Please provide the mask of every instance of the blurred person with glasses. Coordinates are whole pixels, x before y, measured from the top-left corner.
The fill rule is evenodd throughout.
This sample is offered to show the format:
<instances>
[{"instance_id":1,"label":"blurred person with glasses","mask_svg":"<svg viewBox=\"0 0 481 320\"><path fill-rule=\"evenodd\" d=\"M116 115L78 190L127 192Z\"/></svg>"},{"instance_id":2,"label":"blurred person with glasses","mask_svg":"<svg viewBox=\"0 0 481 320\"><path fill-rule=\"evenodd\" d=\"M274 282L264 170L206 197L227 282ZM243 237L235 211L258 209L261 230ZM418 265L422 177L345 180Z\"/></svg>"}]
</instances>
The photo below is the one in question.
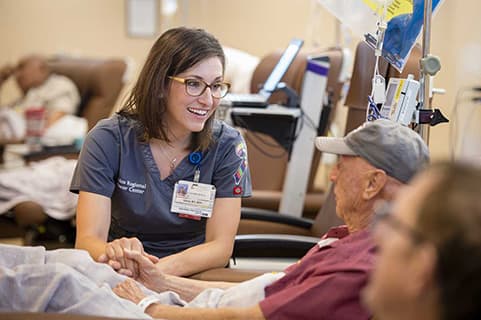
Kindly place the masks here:
<instances>
[{"instance_id":1,"label":"blurred person with glasses","mask_svg":"<svg viewBox=\"0 0 481 320\"><path fill-rule=\"evenodd\" d=\"M374 237L378 247L378 255L373 273L363 294L364 300L373 312L376 319L391 320L399 319L454 320L481 319L481 281L478 280L481 273L481 200L478 193L481 188L481 169L458 163L440 163L432 166L415 178L410 186L403 189L393 204L381 206L377 213L378 218L374 230Z\"/></svg>"},{"instance_id":2,"label":"blurred person with glasses","mask_svg":"<svg viewBox=\"0 0 481 320\"><path fill-rule=\"evenodd\" d=\"M181 27L168 30L158 38L151 49L137 81L121 110L108 119L103 120L87 135L71 184L71 191L78 193L76 248L86 249L96 261L107 263L118 272L136 278L139 273L138 264L123 253L126 249L136 251L148 257L161 272L184 277L207 269L227 266L233 247L233 243L240 217L241 198L252 194L245 142L237 130L215 119L215 112L221 98L227 94L230 85L224 81L225 57L219 41L204 30Z\"/></svg>"}]
</instances>

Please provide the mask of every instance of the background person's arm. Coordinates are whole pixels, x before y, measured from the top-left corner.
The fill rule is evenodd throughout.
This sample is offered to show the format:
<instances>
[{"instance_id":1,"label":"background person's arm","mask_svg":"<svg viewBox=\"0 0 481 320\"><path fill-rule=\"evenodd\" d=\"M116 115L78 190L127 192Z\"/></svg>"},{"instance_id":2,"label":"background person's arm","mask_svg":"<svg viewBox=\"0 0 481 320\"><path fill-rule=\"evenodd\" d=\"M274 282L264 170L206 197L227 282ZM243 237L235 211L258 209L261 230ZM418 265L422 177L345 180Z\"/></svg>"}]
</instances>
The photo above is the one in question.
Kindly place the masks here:
<instances>
[{"instance_id":1,"label":"background person's arm","mask_svg":"<svg viewBox=\"0 0 481 320\"><path fill-rule=\"evenodd\" d=\"M51 75L46 84L49 92L44 106L47 110L46 128L48 128L65 115L72 114L70 115L75 115L80 104L80 95L77 87L73 81L68 77L56 75Z\"/></svg>"},{"instance_id":2,"label":"background person's arm","mask_svg":"<svg viewBox=\"0 0 481 320\"><path fill-rule=\"evenodd\" d=\"M46 121L46 128L48 128L50 127L57 121L65 115L66 115L66 113L62 111L53 111L49 113L47 118Z\"/></svg>"},{"instance_id":3,"label":"background person's arm","mask_svg":"<svg viewBox=\"0 0 481 320\"><path fill-rule=\"evenodd\" d=\"M232 253L233 245L239 222L240 216L241 198L216 198L213 211L212 217L208 219L206 227L206 238L204 243L190 248L179 253L162 258L157 264L158 268L163 272L167 274L179 276L186 276L209 269L213 268L226 266Z\"/></svg>"}]
</instances>

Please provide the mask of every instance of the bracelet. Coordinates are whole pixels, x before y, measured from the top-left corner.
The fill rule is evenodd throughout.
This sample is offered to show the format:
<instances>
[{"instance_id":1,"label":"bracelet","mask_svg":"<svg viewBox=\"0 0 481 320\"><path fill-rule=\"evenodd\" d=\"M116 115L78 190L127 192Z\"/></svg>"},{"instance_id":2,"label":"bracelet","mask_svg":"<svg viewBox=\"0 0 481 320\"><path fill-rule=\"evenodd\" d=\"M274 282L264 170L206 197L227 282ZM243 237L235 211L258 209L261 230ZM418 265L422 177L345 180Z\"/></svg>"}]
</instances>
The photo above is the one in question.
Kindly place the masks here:
<instances>
[{"instance_id":1,"label":"bracelet","mask_svg":"<svg viewBox=\"0 0 481 320\"><path fill-rule=\"evenodd\" d=\"M154 295L152 295L144 297L142 300L141 299L137 305L141 308L144 313L149 306L154 303L160 302L160 299L156 298L158 297Z\"/></svg>"}]
</instances>

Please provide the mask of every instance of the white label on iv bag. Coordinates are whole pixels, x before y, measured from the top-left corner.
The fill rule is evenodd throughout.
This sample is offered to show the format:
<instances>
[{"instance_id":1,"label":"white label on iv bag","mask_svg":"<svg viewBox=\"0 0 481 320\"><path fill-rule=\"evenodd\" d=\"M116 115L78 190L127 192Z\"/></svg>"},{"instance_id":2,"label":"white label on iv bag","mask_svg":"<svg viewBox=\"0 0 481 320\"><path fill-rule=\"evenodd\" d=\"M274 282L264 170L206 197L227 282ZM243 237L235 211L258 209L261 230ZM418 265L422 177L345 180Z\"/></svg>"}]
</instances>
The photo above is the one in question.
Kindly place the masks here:
<instances>
[{"instance_id":1,"label":"white label on iv bag","mask_svg":"<svg viewBox=\"0 0 481 320\"><path fill-rule=\"evenodd\" d=\"M382 104L384 103L386 98L385 93L386 88L385 85L385 79L381 75L377 75L372 79L372 84L373 100L375 104Z\"/></svg>"}]
</instances>

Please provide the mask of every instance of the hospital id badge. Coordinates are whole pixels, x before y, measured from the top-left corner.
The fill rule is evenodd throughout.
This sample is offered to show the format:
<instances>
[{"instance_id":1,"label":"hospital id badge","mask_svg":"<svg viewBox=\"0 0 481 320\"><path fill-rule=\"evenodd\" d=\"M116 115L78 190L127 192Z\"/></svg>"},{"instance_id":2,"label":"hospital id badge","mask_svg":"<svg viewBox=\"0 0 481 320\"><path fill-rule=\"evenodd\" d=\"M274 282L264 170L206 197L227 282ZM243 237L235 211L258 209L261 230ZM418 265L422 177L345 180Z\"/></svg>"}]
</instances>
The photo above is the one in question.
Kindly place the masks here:
<instances>
[{"instance_id":1,"label":"hospital id badge","mask_svg":"<svg viewBox=\"0 0 481 320\"><path fill-rule=\"evenodd\" d=\"M171 207L171 211L176 213L196 216L201 217L210 218L212 214L216 191L216 189L214 185L182 180L180 180L175 184Z\"/></svg>"}]
</instances>

